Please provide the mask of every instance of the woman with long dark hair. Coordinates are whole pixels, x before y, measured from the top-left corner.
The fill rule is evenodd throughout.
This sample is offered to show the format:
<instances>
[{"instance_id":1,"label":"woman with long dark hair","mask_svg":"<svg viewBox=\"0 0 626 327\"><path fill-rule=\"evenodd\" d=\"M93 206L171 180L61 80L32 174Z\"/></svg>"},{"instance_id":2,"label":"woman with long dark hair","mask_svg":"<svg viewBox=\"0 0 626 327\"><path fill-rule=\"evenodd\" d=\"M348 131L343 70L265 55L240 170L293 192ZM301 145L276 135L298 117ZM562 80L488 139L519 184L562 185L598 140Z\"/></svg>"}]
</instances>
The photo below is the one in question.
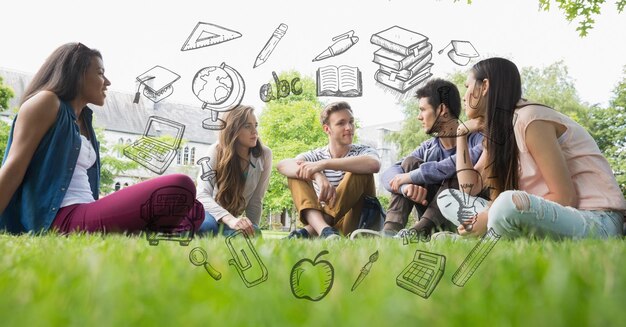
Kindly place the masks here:
<instances>
[{"instance_id":1,"label":"woman with long dark hair","mask_svg":"<svg viewBox=\"0 0 626 327\"><path fill-rule=\"evenodd\" d=\"M250 236L254 235L259 223L262 211L262 202L269 183L272 161L272 155L271 150L262 144L257 133L258 124L252 107L241 105L232 110L225 119L225 128L220 131L218 143L211 146L208 151L209 167L215 170L210 174L202 175L197 179L198 191L198 200L202 202L206 210L205 219L200 229L200 234L218 234L221 226L223 235L228 235L237 230L243 230Z\"/></svg>"},{"instance_id":2,"label":"woman with long dark hair","mask_svg":"<svg viewBox=\"0 0 626 327\"><path fill-rule=\"evenodd\" d=\"M479 62L471 69L466 82L467 90L464 100L469 121L459 127L457 141L457 166L459 183L463 191L474 195L481 191L483 185L487 187L493 201L490 207L459 226L459 233L482 235L491 227L497 234L509 237L528 235L556 238L605 238L621 235L626 204L610 167L594 140L584 128L568 117L546 106L529 102L522 98L522 87L519 71L513 62L502 58L490 58ZM481 130L485 136L484 150L475 167L472 167L467 148L467 136L469 132ZM447 212L448 219L457 219L453 213Z\"/></svg>"},{"instance_id":3,"label":"woman with long dark hair","mask_svg":"<svg viewBox=\"0 0 626 327\"><path fill-rule=\"evenodd\" d=\"M11 233L42 232L55 229L63 233L74 231L99 232L134 232L144 230L153 230L161 232L184 231L199 227L201 220L202 205L195 200L195 190L192 179L184 175L177 174L159 177L121 190L99 200L100 172L99 145L92 124L92 111L86 104L102 106L105 101L107 87L111 84L104 74L104 68L101 53L80 43L68 43L57 48L47 59L25 90L18 113L13 121L2 166L0 170L0 229ZM158 203L158 194L176 195L176 203ZM174 207L178 210L157 210L165 205Z\"/></svg>"}]
</instances>

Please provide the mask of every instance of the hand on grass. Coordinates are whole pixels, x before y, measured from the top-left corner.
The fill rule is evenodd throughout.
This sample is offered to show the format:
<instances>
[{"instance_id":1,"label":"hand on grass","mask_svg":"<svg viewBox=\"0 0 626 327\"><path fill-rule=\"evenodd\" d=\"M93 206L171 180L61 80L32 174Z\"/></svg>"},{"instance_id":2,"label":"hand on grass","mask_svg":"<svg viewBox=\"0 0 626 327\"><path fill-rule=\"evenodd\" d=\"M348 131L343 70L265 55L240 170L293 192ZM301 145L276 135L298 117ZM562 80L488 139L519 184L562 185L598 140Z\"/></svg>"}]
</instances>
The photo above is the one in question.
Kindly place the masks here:
<instances>
[{"instance_id":1,"label":"hand on grass","mask_svg":"<svg viewBox=\"0 0 626 327\"><path fill-rule=\"evenodd\" d=\"M249 236L254 236L255 232L254 233L254 228L252 222L246 217L237 218L233 216L230 216L222 218L223 223L224 223L229 227L234 230L241 230L245 232Z\"/></svg>"}]
</instances>

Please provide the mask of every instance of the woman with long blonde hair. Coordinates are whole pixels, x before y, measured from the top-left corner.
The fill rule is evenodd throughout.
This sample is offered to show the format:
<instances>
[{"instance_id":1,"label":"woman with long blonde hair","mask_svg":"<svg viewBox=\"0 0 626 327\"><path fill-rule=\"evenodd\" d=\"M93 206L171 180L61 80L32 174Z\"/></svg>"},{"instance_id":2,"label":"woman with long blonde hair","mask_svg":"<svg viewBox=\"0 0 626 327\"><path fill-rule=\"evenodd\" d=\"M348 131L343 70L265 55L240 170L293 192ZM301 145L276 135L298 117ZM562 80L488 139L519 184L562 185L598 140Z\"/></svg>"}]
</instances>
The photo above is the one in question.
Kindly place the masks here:
<instances>
[{"instance_id":1,"label":"woman with long blonde hair","mask_svg":"<svg viewBox=\"0 0 626 327\"><path fill-rule=\"evenodd\" d=\"M218 142L210 147L207 155L209 159L209 168L215 170L210 173L202 172L197 181L197 198L205 207L205 219L200 229L200 234L218 234L221 225L225 236L237 230L242 230L252 236L258 227L262 211L262 202L269 183L272 161L272 151L261 143L257 130L258 124L252 106L241 105L230 111L225 120L225 128L220 132Z\"/></svg>"}]
</instances>

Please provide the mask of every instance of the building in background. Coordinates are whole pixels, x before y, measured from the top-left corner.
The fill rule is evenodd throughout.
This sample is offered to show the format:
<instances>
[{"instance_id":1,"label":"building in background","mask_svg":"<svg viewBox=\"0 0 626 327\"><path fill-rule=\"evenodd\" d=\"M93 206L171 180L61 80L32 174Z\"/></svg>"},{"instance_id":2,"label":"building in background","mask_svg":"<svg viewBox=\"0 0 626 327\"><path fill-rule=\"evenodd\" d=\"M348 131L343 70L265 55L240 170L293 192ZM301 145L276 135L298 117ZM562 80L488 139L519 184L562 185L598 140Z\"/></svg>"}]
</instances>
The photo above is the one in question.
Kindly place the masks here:
<instances>
[{"instance_id":1,"label":"building in background","mask_svg":"<svg viewBox=\"0 0 626 327\"><path fill-rule=\"evenodd\" d=\"M180 173L188 175L195 181L200 169L196 162L207 153L209 146L217 141L217 133L202 128L201 121L209 116L208 111L204 111L197 106L193 106L165 101L154 103L142 96L138 104L133 104L134 94L112 91L108 91L105 104L101 107L90 105L94 112L94 126L103 131L104 139L100 139L101 143L106 145L109 151L105 153L101 153L101 157L111 156L121 160L129 160L118 150L133 143L142 136L150 116L159 116L178 122L185 125L183 140L176 157L170 166L163 174ZM359 128L357 132L359 143L366 144L376 149L381 156L381 172L393 164L398 160L397 147L392 143L384 140L390 132L399 130L402 122L397 122L381 124ZM4 79L4 84L10 86L15 92L14 98L10 100L9 106L10 110L0 111L0 119L11 123L10 118L13 114L13 109L19 107L19 100L33 75L4 68L0 68L0 76ZM154 172L139 166L140 168L124 172L114 177L115 189L117 190L157 176ZM375 177L378 194L389 194L380 184L378 173ZM282 225L282 229L287 230L291 227L289 217L281 219L277 216Z\"/></svg>"},{"instance_id":2,"label":"building in background","mask_svg":"<svg viewBox=\"0 0 626 327\"><path fill-rule=\"evenodd\" d=\"M381 157L381 166L380 173L375 175L377 194L389 194L380 183L379 174L399 160L398 155L398 147L393 143L386 140L386 137L389 133L400 130L402 125L402 121L393 122L373 125L372 126L362 127L357 130L358 139L358 143L368 145L376 149Z\"/></svg>"},{"instance_id":3,"label":"building in background","mask_svg":"<svg viewBox=\"0 0 626 327\"><path fill-rule=\"evenodd\" d=\"M121 145L128 146L143 136L149 117L154 116L163 117L185 125L183 137L177 156L169 167L163 174L178 173L183 173L195 180L200 168L195 162L207 153L210 145L216 142L218 133L201 128L201 120L208 117L209 113L195 106L169 102L166 100L155 103L141 96L138 104L133 103L134 94L112 91L108 91L105 104L101 107L90 105L94 112L94 126L104 130L104 140L100 140L101 143L106 143L109 153L100 153L102 157L109 155L121 160L130 160L123 155L122 151L115 151L115 145ZM0 68L0 75L3 79L5 84L13 88L15 95L8 105L12 109L19 106L19 101L27 85L32 78L31 74ZM114 176L115 188L119 189L156 176L157 174L140 166L141 168L127 171L118 176ZM10 122L10 118L13 114L13 110L0 111L0 119Z\"/></svg>"}]
</instances>

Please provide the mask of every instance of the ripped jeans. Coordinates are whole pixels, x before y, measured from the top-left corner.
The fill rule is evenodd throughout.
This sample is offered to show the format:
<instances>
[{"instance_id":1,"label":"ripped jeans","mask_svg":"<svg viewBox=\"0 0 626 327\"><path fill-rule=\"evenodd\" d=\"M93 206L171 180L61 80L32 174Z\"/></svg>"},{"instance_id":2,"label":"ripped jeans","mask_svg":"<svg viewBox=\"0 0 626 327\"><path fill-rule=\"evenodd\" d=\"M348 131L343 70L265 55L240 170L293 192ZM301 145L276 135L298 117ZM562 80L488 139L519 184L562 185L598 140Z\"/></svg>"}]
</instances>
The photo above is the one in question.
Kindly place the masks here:
<instances>
[{"instance_id":1,"label":"ripped jeans","mask_svg":"<svg viewBox=\"0 0 626 327\"><path fill-rule=\"evenodd\" d=\"M612 237L622 237L624 217L621 212L604 210L582 210L567 206L563 206L552 201L521 191L505 191L498 196L489 209L487 229L493 228L496 233L507 238L515 238L523 236L533 236L541 238L564 239L572 239L589 238L604 239ZM443 216L453 215L452 211L447 213Z\"/></svg>"}]
</instances>

